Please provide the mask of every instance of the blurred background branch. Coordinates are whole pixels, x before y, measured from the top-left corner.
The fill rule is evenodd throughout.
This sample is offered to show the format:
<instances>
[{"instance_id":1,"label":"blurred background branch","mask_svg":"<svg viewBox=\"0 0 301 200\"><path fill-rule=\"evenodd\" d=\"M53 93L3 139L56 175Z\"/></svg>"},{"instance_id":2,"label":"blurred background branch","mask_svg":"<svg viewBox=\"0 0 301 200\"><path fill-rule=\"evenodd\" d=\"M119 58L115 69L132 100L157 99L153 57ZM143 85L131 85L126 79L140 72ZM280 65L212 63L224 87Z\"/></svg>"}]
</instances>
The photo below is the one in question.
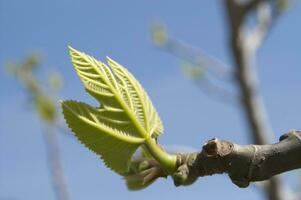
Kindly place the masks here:
<instances>
[{"instance_id":1,"label":"blurred background branch","mask_svg":"<svg viewBox=\"0 0 301 200\"><path fill-rule=\"evenodd\" d=\"M199 49L170 36L167 31L164 25L159 23L154 23L151 28L151 36L154 43L158 48L167 52L183 60L185 60L185 64L182 65L182 70L185 75L192 80L201 91L219 101L224 103L228 103L233 105L237 105L237 94L232 90L224 85L232 85L234 81L234 75L231 67L228 66L216 58L205 53Z\"/></svg>"},{"instance_id":2,"label":"blurred background branch","mask_svg":"<svg viewBox=\"0 0 301 200\"><path fill-rule=\"evenodd\" d=\"M270 30L271 13L272 5L267 5L267 1L250 1L250 3L244 4L239 1L231 0L226 0L225 3L226 15L228 16L229 30L229 44L236 70L236 77L241 95L242 111L245 113L246 121L249 127L251 141L256 144L266 144L271 141L272 131L263 101L263 99L258 88L258 83L255 62L256 64L256 52L266 34ZM268 181L264 188L268 200L280 200L285 198L283 191L282 182L279 177L274 177L269 181ZM246 18L251 16L254 12L258 14L255 27L248 32ZM268 3L273 3L272 1Z\"/></svg>"},{"instance_id":3,"label":"blurred background branch","mask_svg":"<svg viewBox=\"0 0 301 200\"><path fill-rule=\"evenodd\" d=\"M16 63L10 62L6 67L8 72L19 80L21 84L25 89L27 94L31 101L30 103L34 106L35 111L39 116L40 119L43 123L43 136L46 148L49 170L52 180L53 189L58 200L69 200L69 192L67 188L63 170L61 160L61 156L58 138L57 135L57 129L66 130L60 123L60 114L57 102L53 97L54 93L58 91L62 86L62 80L59 74L57 73L50 74L48 78L48 89L42 87L42 83L35 77L36 75L35 73L39 67L41 60L37 54L33 54L27 57L22 63Z\"/></svg>"},{"instance_id":4,"label":"blurred background branch","mask_svg":"<svg viewBox=\"0 0 301 200\"><path fill-rule=\"evenodd\" d=\"M154 23L151 28L152 39L155 45L159 48L179 58L187 61L202 68L207 71L213 74L222 80L229 81L233 80L233 73L231 68L216 58L207 54L201 50L186 43L170 36L167 31L165 25L158 23Z\"/></svg>"}]
</instances>

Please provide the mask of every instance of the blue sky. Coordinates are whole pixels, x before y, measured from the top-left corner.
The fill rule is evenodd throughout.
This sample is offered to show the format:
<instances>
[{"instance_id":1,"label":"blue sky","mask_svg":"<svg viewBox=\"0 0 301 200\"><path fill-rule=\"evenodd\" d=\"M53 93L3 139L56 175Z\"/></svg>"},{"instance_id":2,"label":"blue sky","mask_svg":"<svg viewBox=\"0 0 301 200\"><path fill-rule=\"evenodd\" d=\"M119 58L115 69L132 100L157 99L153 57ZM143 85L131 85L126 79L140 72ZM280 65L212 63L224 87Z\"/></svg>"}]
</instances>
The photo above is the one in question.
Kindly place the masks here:
<instances>
[{"instance_id":1,"label":"blue sky","mask_svg":"<svg viewBox=\"0 0 301 200\"><path fill-rule=\"evenodd\" d=\"M66 0L30 0L26 1L4 0L0 3L0 61L1 65L0 80L1 99L0 110L0 199L41 199L50 200L54 199L50 183L40 122L27 104L25 94L17 82L6 74L3 66L9 60L20 61L32 52L40 51L44 59L40 75L41 79L49 72L56 70L62 73L66 85L58 98L63 99L76 99L96 104L94 100L85 93L83 87L72 68L68 54L67 44L101 59L108 55L127 67L137 78L147 90L165 125L165 133L159 140L164 144L180 144L200 149L205 141L214 137L232 140L238 143L248 144L248 134L242 114L238 108L216 101L204 94L189 80L183 76L179 69L180 60L155 48L150 39L150 27L153 22L159 21L164 22L172 35L196 46L230 65L231 61L226 43L226 31L224 11L219 0L198 1L194 0L180 1L146 1L130 0L126 1ZM156 198L175 199L185 198L216 199L227 196L227 199L263 199L261 192L253 186L246 189L239 189L224 175L201 178L197 183L189 187L174 188L171 180L160 180L146 190L139 192L128 192L122 179L107 169L97 157L71 138L61 135L60 140L64 168L68 186L73 200L88 199L152 199ZM258 69L260 84L275 135L275 141L283 133L292 128L301 129L300 107L301 91L301 28L300 24L301 6L296 0L294 5L279 21L258 53ZM296 172L291 172L284 176L292 183L296 181Z\"/></svg>"}]
</instances>

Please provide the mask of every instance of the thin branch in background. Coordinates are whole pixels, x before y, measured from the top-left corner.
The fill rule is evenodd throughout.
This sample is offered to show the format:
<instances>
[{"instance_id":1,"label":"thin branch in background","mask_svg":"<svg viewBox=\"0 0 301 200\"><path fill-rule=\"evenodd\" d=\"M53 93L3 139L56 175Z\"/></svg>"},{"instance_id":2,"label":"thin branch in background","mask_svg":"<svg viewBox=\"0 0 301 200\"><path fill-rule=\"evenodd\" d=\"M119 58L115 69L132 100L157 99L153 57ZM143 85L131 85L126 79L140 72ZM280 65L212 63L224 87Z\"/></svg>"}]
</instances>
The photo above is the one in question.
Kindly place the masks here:
<instances>
[{"instance_id":1,"label":"thin branch in background","mask_svg":"<svg viewBox=\"0 0 301 200\"><path fill-rule=\"evenodd\" d=\"M49 170L52 180L53 189L58 200L68 200L70 199L68 190L66 184L60 156L59 144L56 131L55 130L57 121L59 117L59 113L56 105L50 96L45 95L47 94L38 81L34 76L34 72L39 65L40 61L38 57L34 55L27 58L24 63L18 64L10 63L7 67L11 74L15 76L24 86L31 100L31 102L34 106L36 111L39 115L40 118L47 127L43 132L44 140L45 142L48 161Z\"/></svg>"},{"instance_id":2,"label":"thin branch in background","mask_svg":"<svg viewBox=\"0 0 301 200\"><path fill-rule=\"evenodd\" d=\"M233 73L231 68L220 61L216 58L208 55L202 51L183 42L169 36L162 25L156 24L152 28L152 38L157 47L181 59L186 60L189 64L185 64L183 68L186 75L193 80L197 87L201 89L205 93L221 102L226 103L233 105L237 105L237 95L233 92L229 91L226 87L220 86L212 81L211 79L217 78L221 81L227 84L233 83Z\"/></svg>"},{"instance_id":3,"label":"thin branch in background","mask_svg":"<svg viewBox=\"0 0 301 200\"><path fill-rule=\"evenodd\" d=\"M210 79L210 75L204 71L201 67L193 65L190 63L185 63L181 65L181 66L183 74L193 81L198 88L203 92L209 96L223 103L232 104L230 105L237 106L238 102L237 100L238 98L236 93L225 87L223 87L219 84L214 82Z\"/></svg>"},{"instance_id":4,"label":"thin branch in background","mask_svg":"<svg viewBox=\"0 0 301 200\"><path fill-rule=\"evenodd\" d=\"M198 87L207 94L212 97L216 99L221 102L229 104L235 106L237 106L239 103L238 99L237 94L234 93L227 90L226 89L215 84L208 78L205 75L198 79L195 79L194 82L196 85Z\"/></svg>"},{"instance_id":5,"label":"thin branch in background","mask_svg":"<svg viewBox=\"0 0 301 200\"><path fill-rule=\"evenodd\" d=\"M266 3L270 1L274 1L272 0L249 0L248 2L243 5L242 6L243 13L248 13L253 11L257 9L255 8L257 8L259 4L264 3ZM238 3L240 2L235 2Z\"/></svg>"},{"instance_id":6,"label":"thin branch in background","mask_svg":"<svg viewBox=\"0 0 301 200\"><path fill-rule=\"evenodd\" d=\"M56 199L61 200L70 200L69 193L67 190L67 187L65 182L64 175L62 167L61 159L60 155L61 155L57 136L58 137L57 133L53 127L49 127L44 128L43 134L46 148L48 163L49 169L51 173L51 175L54 191L55 191Z\"/></svg>"},{"instance_id":7,"label":"thin branch in background","mask_svg":"<svg viewBox=\"0 0 301 200\"><path fill-rule=\"evenodd\" d=\"M249 49L255 51L257 50L267 37L273 26L276 22L280 16L281 12L278 12L274 6L267 2L261 2L255 7L256 17L257 24L253 27L249 31L246 35L246 45L249 46Z\"/></svg>"},{"instance_id":8,"label":"thin branch in background","mask_svg":"<svg viewBox=\"0 0 301 200\"><path fill-rule=\"evenodd\" d=\"M167 33L165 29L162 25L158 24L154 24L152 27L152 38L155 44L161 49L177 57L193 64L200 67L204 70L209 72L216 76L222 80L227 81L233 81L233 73L232 69L221 61L214 57L207 54L201 50L194 47L184 42L171 37Z\"/></svg>"},{"instance_id":9,"label":"thin branch in background","mask_svg":"<svg viewBox=\"0 0 301 200\"><path fill-rule=\"evenodd\" d=\"M64 123L60 120L58 120L58 122L53 125L54 127L54 129L55 127L57 131L67 136L71 136L72 134L65 124L62 124ZM74 139L74 137L70 137L73 139Z\"/></svg>"},{"instance_id":10,"label":"thin branch in background","mask_svg":"<svg viewBox=\"0 0 301 200\"><path fill-rule=\"evenodd\" d=\"M270 28L271 15L269 10L264 0L260 1L258 0L250 1L252 4L243 5L237 1L233 0L225 0L225 6L226 14L228 18L229 26L229 43L236 69L237 81L241 94L242 108L245 114L247 123L250 129L250 136L255 144L265 144L269 143L272 131L267 115L262 96L260 94L258 88L258 82L254 64L255 62L255 54L263 39ZM279 200L284 199L282 183L279 177L274 177L267 183L267 187L264 187L267 199L272 200ZM259 8L259 15L257 15L257 24L251 32L246 32L246 18L258 10Z\"/></svg>"},{"instance_id":11,"label":"thin branch in background","mask_svg":"<svg viewBox=\"0 0 301 200\"><path fill-rule=\"evenodd\" d=\"M272 12L269 4L265 2L260 4L259 4L256 10L257 22L257 24L249 32L246 36L246 44L252 51L256 51L262 43L264 38L265 38L267 37L267 33L270 29L272 18Z\"/></svg>"}]
</instances>

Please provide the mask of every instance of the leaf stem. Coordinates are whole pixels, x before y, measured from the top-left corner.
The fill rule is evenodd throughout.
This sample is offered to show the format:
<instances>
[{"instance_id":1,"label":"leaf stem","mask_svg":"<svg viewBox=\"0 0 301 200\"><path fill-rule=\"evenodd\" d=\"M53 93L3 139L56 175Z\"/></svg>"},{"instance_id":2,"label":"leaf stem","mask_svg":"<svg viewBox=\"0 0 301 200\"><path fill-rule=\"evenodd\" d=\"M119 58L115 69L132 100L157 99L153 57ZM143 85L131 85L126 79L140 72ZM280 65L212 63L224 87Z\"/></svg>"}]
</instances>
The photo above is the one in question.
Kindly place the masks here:
<instances>
[{"instance_id":1,"label":"leaf stem","mask_svg":"<svg viewBox=\"0 0 301 200\"><path fill-rule=\"evenodd\" d=\"M172 174L176 169L176 155L171 155L166 152L158 146L154 139L150 138L149 138L145 140L145 145L147 149L151 154L165 169L169 174Z\"/></svg>"}]
</instances>

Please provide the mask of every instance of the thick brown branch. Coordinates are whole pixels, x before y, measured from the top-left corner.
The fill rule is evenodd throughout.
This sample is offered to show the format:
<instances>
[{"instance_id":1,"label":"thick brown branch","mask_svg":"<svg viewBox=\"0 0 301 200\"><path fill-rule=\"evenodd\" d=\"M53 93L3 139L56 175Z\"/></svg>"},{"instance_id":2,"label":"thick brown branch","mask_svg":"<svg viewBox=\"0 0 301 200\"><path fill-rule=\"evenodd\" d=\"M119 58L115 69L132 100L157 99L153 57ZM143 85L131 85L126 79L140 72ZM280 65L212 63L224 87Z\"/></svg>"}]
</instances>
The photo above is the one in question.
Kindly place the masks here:
<instances>
[{"instance_id":1,"label":"thick brown branch","mask_svg":"<svg viewBox=\"0 0 301 200\"><path fill-rule=\"evenodd\" d=\"M301 168L301 132L297 131L290 131L289 133L282 136L279 143L264 145L240 145L227 141L214 139L207 142L200 153L195 153L178 156L178 162L179 166L177 171L174 176L175 185L184 185L192 182L199 177L216 174L227 173L234 184L240 187L247 187L251 181L252 182L267 180L273 176L279 174L296 169Z\"/></svg>"}]
</instances>

